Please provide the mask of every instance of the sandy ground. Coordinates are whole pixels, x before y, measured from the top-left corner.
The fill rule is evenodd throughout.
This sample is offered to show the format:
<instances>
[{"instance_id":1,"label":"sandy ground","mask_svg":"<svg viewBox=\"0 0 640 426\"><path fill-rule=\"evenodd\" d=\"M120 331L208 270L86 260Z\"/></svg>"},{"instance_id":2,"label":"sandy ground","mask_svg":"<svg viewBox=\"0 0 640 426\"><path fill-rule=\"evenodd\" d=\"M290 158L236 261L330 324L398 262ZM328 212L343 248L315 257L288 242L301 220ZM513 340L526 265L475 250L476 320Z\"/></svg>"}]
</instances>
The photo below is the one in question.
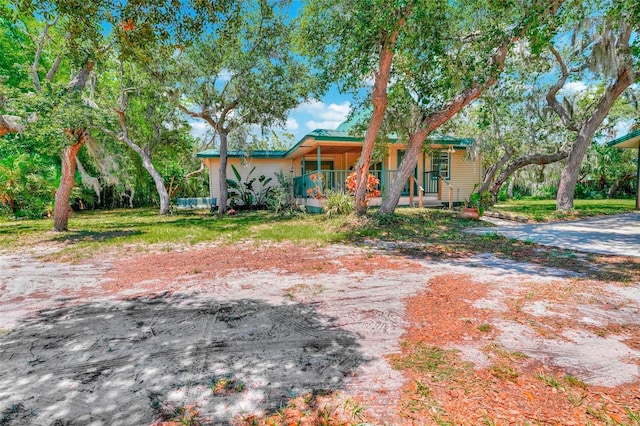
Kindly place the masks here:
<instances>
[{"instance_id":1,"label":"sandy ground","mask_svg":"<svg viewBox=\"0 0 640 426\"><path fill-rule=\"evenodd\" d=\"M437 277L456 276L462 287L471 282L486 287L486 297L472 302L477 309L500 313L518 289L571 283L580 277L558 270L498 259L488 255L452 262L436 262L397 255L391 250L337 246L323 248L249 244L238 246L200 247L164 253L123 255L83 264L43 262L28 254L0 254L0 424L25 425L148 425L157 420L159 406L197 405L201 415L213 424L228 424L249 415L271 413L290 399L303 394L338 392L346 398L355 398L365 406L367 416L374 424L405 424L398 408L406 378L389 364L388 356L397 352L409 325L406 319L406 299L428 289ZM640 383L640 348L623 332L602 336L585 327L568 327L562 336L544 336L527 323L506 318L495 323L497 340L509 350L522 351L534 360L562 369L591 385L614 386ZM522 299L521 311L536 317L570 316L576 325L640 325L640 284L624 286L603 284L569 308L559 300ZM489 364L480 341L454 345L478 370ZM225 393L211 392L221 378L238 386Z\"/></svg>"}]
</instances>

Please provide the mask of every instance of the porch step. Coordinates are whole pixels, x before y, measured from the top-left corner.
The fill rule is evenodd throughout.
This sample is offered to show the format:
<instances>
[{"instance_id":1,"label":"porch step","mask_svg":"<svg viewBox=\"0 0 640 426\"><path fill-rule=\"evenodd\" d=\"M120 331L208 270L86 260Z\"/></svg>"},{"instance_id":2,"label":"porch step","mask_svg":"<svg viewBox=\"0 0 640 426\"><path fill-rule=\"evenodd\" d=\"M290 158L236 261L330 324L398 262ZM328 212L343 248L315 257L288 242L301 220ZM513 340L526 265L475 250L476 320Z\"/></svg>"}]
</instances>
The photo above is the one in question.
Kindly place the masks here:
<instances>
[{"instance_id":1,"label":"porch step","mask_svg":"<svg viewBox=\"0 0 640 426\"><path fill-rule=\"evenodd\" d=\"M444 207L444 203L442 201L435 199L424 198L423 201L423 207L428 208L440 208ZM418 201L414 200L414 204L418 205Z\"/></svg>"}]
</instances>

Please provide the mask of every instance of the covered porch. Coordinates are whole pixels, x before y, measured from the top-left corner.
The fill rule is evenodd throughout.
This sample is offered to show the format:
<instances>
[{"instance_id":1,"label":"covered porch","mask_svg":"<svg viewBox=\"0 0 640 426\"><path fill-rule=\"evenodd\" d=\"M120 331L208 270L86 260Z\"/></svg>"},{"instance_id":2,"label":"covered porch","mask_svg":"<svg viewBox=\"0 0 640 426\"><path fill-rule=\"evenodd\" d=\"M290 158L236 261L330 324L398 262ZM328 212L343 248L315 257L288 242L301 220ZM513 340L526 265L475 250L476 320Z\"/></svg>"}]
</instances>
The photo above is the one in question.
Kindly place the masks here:
<instances>
[{"instance_id":1,"label":"covered porch","mask_svg":"<svg viewBox=\"0 0 640 426\"><path fill-rule=\"evenodd\" d=\"M345 132L339 131L316 130L310 134L287 154L292 160L291 172L294 176L294 194L298 202L305 205L313 210L321 208L323 195L328 191L347 192L346 183L348 176L352 174L362 150L362 137L349 137ZM459 185L457 189L452 185L452 168L455 164L458 176L463 178L458 181L463 183L471 162L465 161L466 147L472 140L445 137L429 141L431 150L420 154L414 172L406 182L401 195L400 205L410 205L434 207L450 206L465 199L469 192L466 184ZM405 146L391 139L388 146L388 151L384 158L371 163L370 172L380 181L377 188L383 195L396 176L398 167L403 159ZM382 197L370 199L370 205L374 206L380 204ZM476 181L472 175L471 180Z\"/></svg>"},{"instance_id":2,"label":"covered porch","mask_svg":"<svg viewBox=\"0 0 640 426\"><path fill-rule=\"evenodd\" d=\"M634 149L638 149L637 163L636 180L637 183L636 188L637 193L636 196L636 210L640 210L640 128L634 128L631 132L608 143L608 146L613 147L619 148Z\"/></svg>"},{"instance_id":3,"label":"covered porch","mask_svg":"<svg viewBox=\"0 0 640 426\"><path fill-rule=\"evenodd\" d=\"M437 170L423 172L422 177L411 176L407 181L401 195L400 204L431 207L441 207L447 204L451 207L454 202L453 189L440 175ZM313 203L313 199L320 200L327 191L347 193L346 185L347 177L354 172L350 170L316 169L299 176L294 177L294 196L299 202L303 201L306 205L317 204L319 208L322 203ZM379 190L383 196L387 187L396 176L397 170L386 170L374 169L369 172L378 179L379 183L375 189ZM379 205L382 197L375 197L370 201L370 205ZM447 196L443 197L443 191L447 191Z\"/></svg>"}]
</instances>

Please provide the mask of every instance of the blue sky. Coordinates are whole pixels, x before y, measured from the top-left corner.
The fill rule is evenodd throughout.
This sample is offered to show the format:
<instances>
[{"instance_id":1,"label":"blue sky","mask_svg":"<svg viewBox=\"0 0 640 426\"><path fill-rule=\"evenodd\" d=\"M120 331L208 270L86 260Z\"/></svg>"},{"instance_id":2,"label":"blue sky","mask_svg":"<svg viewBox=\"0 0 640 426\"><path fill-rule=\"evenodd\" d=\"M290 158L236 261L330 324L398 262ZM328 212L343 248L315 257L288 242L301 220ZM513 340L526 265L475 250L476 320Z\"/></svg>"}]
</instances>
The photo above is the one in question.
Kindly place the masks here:
<instances>
[{"instance_id":1,"label":"blue sky","mask_svg":"<svg viewBox=\"0 0 640 426\"><path fill-rule=\"evenodd\" d=\"M283 131L294 135L294 142L298 141L307 134L316 129L335 129L341 123L346 120L349 113L353 97L347 94L341 94L334 86L325 95L322 99L309 101L300 105L290 113ZM200 137L206 133L211 127L202 120L192 119L190 123L192 127L192 135Z\"/></svg>"}]
</instances>

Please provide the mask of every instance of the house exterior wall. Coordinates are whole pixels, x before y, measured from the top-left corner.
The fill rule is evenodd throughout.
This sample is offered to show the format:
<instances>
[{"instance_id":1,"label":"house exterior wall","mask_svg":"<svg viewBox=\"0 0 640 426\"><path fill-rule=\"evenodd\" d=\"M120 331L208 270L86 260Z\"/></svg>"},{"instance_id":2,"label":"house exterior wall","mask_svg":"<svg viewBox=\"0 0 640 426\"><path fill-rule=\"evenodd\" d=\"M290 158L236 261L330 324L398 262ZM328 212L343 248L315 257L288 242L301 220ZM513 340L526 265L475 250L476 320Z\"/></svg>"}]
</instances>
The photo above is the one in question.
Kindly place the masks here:
<instances>
[{"instance_id":1,"label":"house exterior wall","mask_svg":"<svg viewBox=\"0 0 640 426\"><path fill-rule=\"evenodd\" d=\"M466 200L482 177L481 159L472 160L466 159L467 153L465 149L456 149L454 153L450 154L450 176L448 183L453 189L451 196L452 202L462 202ZM278 185L276 173L280 171L290 172L293 167L294 176L302 176L302 159L276 158L250 158L246 159L234 158L228 158L227 178L235 179L230 165L235 165L244 180L255 165L256 169L252 176L256 178L263 174L273 179L269 186ZM349 170L349 166L354 166L359 158L359 153L348 153L344 154L322 155L320 159L334 161L334 170ZM219 187L218 176L219 158L207 158L203 160L209 169L210 177L210 196L219 198ZM384 170L398 170L398 151L404 149L404 145L396 144L390 146L388 155L383 162ZM431 171L431 156L427 153L420 153L417 161L418 173L418 182L422 186L425 171ZM306 169L308 173L316 170L316 153L305 156ZM450 202L450 194L449 187L441 183L440 187L441 201L446 203ZM376 205L376 201L372 200L372 205ZM405 204L403 199L400 204ZM408 197L405 203L408 204Z\"/></svg>"},{"instance_id":2,"label":"house exterior wall","mask_svg":"<svg viewBox=\"0 0 640 426\"><path fill-rule=\"evenodd\" d=\"M254 165L256 168L251 177L259 178L262 174L273 179L267 186L278 186L276 174L281 171L289 172L292 162L290 159L280 158L251 158L247 159L233 158L229 158L227 168L227 178L235 180L235 176L230 165L235 165L244 182ZM204 160L209 169L209 182L210 197L214 197L219 198L219 158L209 158Z\"/></svg>"}]
</instances>

